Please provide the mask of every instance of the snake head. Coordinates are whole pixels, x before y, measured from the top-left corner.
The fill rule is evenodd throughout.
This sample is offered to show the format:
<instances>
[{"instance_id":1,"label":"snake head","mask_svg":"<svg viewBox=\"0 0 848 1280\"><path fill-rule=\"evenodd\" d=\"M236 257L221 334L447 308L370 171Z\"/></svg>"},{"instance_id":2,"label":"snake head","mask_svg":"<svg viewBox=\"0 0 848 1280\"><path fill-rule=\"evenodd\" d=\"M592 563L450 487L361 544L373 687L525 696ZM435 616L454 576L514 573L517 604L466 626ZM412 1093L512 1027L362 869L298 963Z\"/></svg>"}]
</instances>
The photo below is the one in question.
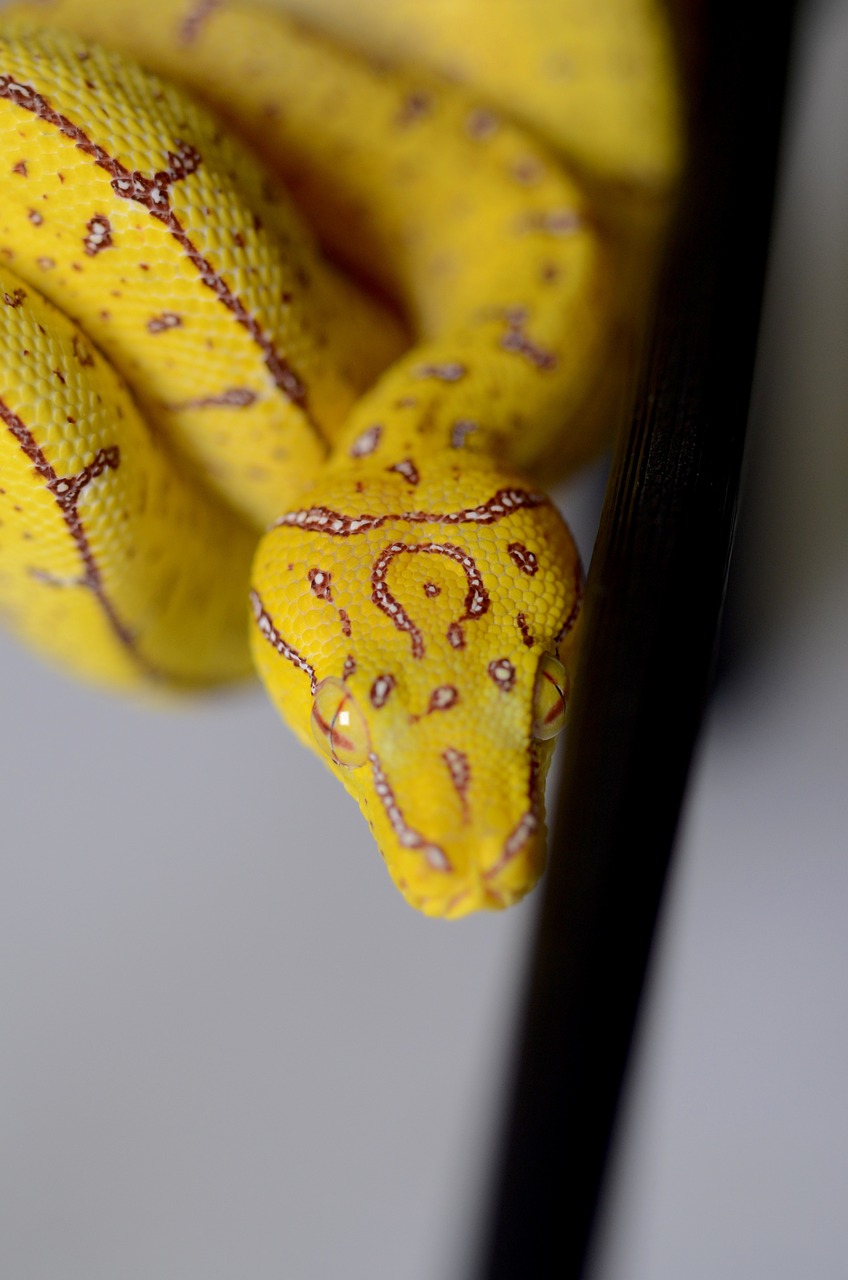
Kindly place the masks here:
<instances>
[{"instance_id":1,"label":"snake head","mask_svg":"<svg viewBox=\"0 0 848 1280\"><path fill-rule=\"evenodd\" d=\"M566 526L548 499L521 482L482 469L415 489L383 474L356 481L329 480L304 506L282 515L260 544L253 571L252 636L255 663L277 707L301 739L318 752L362 807L393 879L408 901L427 914L454 917L479 909L501 908L522 898L540 876L545 859L544 781L556 737L565 720L582 578L577 552Z\"/></svg>"}]
</instances>

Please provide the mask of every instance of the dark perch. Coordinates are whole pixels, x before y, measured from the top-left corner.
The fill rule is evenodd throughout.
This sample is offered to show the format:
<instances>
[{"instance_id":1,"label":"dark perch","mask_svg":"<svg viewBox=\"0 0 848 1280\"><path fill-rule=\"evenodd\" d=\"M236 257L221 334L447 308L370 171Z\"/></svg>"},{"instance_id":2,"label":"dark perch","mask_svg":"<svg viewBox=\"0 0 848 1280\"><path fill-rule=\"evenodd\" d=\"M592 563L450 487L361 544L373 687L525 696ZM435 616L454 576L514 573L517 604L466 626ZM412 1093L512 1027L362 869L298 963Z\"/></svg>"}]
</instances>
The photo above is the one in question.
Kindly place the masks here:
<instances>
[{"instance_id":1,"label":"dark perch","mask_svg":"<svg viewBox=\"0 0 848 1280\"><path fill-rule=\"evenodd\" d=\"M769 234L792 13L786 0L767 6L678 0L673 7L689 111L689 156L662 276L654 331L631 429L617 446L588 584L584 660L574 701L550 863L518 1031L517 1052L486 1236L476 1280L576 1280L584 1274L610 1140L691 756L708 691L732 539Z\"/></svg>"}]
</instances>

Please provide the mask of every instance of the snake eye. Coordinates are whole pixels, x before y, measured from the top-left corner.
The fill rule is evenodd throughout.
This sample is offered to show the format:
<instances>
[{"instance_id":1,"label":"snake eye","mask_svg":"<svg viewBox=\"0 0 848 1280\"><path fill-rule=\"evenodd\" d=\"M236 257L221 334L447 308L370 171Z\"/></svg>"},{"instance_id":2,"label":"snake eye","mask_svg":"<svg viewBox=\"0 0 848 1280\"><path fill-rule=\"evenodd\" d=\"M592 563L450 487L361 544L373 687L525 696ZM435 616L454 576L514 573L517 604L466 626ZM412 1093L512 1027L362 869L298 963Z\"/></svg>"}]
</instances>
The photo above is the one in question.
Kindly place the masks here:
<instances>
[{"instance_id":1,"label":"snake eye","mask_svg":"<svg viewBox=\"0 0 848 1280\"><path fill-rule=\"evenodd\" d=\"M312 732L321 750L337 764L349 767L359 767L367 761L370 749L370 742L367 724L351 693L343 682L332 678L327 678L318 684L314 695L311 716Z\"/></svg>"},{"instance_id":2,"label":"snake eye","mask_svg":"<svg viewBox=\"0 0 848 1280\"><path fill-rule=\"evenodd\" d=\"M545 740L554 738L560 731L565 723L566 713L566 697L568 681L565 669L558 660L545 654L541 659L537 673L534 697L534 711L533 734L536 739Z\"/></svg>"}]
</instances>

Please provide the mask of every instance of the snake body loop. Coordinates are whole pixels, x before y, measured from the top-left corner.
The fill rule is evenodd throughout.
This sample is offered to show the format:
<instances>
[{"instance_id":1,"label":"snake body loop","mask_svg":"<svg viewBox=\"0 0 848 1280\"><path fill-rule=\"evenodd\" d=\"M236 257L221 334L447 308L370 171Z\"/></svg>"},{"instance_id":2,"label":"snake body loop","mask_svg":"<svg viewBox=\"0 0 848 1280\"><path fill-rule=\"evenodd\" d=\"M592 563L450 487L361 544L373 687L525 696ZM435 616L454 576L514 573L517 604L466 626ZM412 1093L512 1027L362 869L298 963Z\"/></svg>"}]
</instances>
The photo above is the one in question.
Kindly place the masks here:
<instances>
[{"instance_id":1,"label":"snake body loop","mask_svg":"<svg viewBox=\"0 0 848 1280\"><path fill-rule=\"evenodd\" d=\"M286 720L357 798L403 895L428 914L453 916L518 900L537 879L544 860L543 781L569 693L582 586L580 564L565 523L527 474L580 463L602 447L622 382L614 367L634 312L635 273L551 149L474 94L431 71L371 65L278 15L223 2L156 0L137 14L132 0L60 0L16 13L0 26L0 467L0 603L21 638L80 675L118 686L198 685L245 675L252 661Z\"/></svg>"}]
</instances>

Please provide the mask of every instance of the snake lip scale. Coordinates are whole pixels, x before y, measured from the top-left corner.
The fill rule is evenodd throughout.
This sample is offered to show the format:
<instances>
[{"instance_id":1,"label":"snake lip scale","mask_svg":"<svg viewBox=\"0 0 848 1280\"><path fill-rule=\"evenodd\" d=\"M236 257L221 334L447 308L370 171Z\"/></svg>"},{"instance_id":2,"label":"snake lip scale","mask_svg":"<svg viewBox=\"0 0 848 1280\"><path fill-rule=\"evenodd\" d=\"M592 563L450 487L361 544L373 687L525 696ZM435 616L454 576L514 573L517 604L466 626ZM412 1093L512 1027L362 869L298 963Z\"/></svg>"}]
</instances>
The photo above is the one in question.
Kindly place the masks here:
<instances>
[{"instance_id":1,"label":"snake lip scale","mask_svg":"<svg viewBox=\"0 0 848 1280\"><path fill-rule=\"evenodd\" d=\"M451 918L519 901L540 877L545 857L544 784L556 737L564 725L580 631L583 572L569 529L538 483L591 457L606 443L621 396L618 356L636 337L675 159L666 39L649 0L603 0L579 43L568 3L503 0L513 16L444 53L480 0L458 0L441 24L419 0L359 9L370 55L362 58L282 13L225 0L151 0L141 15L132 0L50 0L5 12L0 27L0 609L23 641L76 676L117 689L197 689L257 672L284 720L359 802L395 885L423 913ZM556 69L596 44L600 66L614 66L614 8L627 9L638 55L629 89L604 71L585 125L592 143L554 126L571 91ZM636 191L641 223L610 212L607 223L561 161L563 151L622 199ZM288 0L318 21L345 26L337 0ZM439 74L440 61L469 64L460 77ZM405 64L416 47L429 66Z\"/></svg>"}]
</instances>

